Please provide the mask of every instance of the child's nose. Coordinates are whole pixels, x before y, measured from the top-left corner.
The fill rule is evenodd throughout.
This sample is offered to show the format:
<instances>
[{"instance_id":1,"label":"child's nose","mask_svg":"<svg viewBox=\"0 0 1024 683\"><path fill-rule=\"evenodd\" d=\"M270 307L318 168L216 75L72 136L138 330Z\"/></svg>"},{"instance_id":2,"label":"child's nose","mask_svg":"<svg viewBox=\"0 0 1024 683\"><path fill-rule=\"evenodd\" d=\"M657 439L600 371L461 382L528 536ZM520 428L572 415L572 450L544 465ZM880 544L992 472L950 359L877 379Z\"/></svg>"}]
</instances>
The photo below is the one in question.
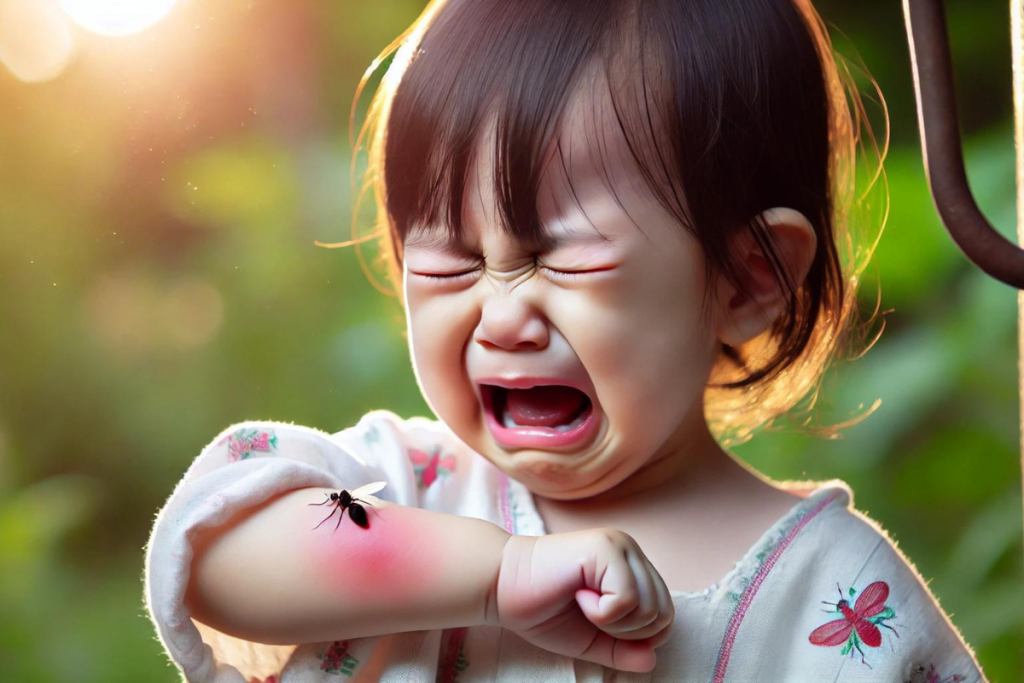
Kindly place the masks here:
<instances>
[{"instance_id":1,"label":"child's nose","mask_svg":"<svg viewBox=\"0 0 1024 683\"><path fill-rule=\"evenodd\" d=\"M549 340L548 321L538 308L526 297L500 292L496 292L486 297L482 305L480 320L474 332L473 341L485 347L507 350L539 350L547 347Z\"/></svg>"}]
</instances>

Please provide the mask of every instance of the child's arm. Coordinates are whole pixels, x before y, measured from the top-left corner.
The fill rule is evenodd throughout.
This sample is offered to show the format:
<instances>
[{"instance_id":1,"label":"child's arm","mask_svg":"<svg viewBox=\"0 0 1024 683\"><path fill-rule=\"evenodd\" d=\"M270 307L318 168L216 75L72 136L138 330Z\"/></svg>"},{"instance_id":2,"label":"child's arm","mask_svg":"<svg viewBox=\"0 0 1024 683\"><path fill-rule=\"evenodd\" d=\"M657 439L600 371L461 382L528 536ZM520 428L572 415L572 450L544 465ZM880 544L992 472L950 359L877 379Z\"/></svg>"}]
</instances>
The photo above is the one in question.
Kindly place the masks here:
<instances>
[{"instance_id":1,"label":"child's arm","mask_svg":"<svg viewBox=\"0 0 1024 683\"><path fill-rule=\"evenodd\" d=\"M248 422L235 425L218 435L194 461L158 515L146 549L145 603L169 656L187 680L207 683L234 669L265 677L281 667L266 663L286 655L274 650L276 643L291 645L482 624L511 628L541 647L619 669L650 670L654 648L666 641L673 614L668 592L653 568L635 559L639 551L615 533L599 530L543 537L512 536L488 521L423 510L399 420L378 410L338 436L284 423ZM363 495L369 529L359 528L347 511L343 520L326 495L344 489L352 492L374 481L388 482L375 496ZM192 620L225 637L203 637ZM657 585L656 596L645 589Z\"/></svg>"},{"instance_id":2,"label":"child's arm","mask_svg":"<svg viewBox=\"0 0 1024 683\"><path fill-rule=\"evenodd\" d=\"M196 619L222 632L251 641L272 644L319 642L405 632L490 624L513 629L530 642L552 651L631 671L649 671L655 664L653 649L666 642L674 619L674 607L663 581L630 536L612 529L598 529L538 538L511 535L489 522L373 500L367 530L346 519L337 525L337 512L315 531L308 531L327 517L323 507L308 505L331 491L313 488L291 491L207 534L198 541L186 603Z\"/></svg>"},{"instance_id":3,"label":"child's arm","mask_svg":"<svg viewBox=\"0 0 1024 683\"><path fill-rule=\"evenodd\" d=\"M411 631L478 625L489 623L487 599L496 584L504 546L511 535L491 522L394 504L369 497L370 505L364 505L370 528L360 528L346 515L338 525L339 510L314 531L315 527L331 513L333 503L320 506L331 489L307 488L286 492L260 506L236 515L225 525L205 530L197 539L186 603L194 618L222 632L251 641L272 644L320 642Z\"/></svg>"},{"instance_id":4,"label":"child's arm","mask_svg":"<svg viewBox=\"0 0 1024 683\"><path fill-rule=\"evenodd\" d=\"M375 498L412 507L419 507L415 475L403 446L399 418L383 411L372 411L353 426L336 435L298 425L266 421L248 421L232 425L213 438L197 456L158 513L146 547L144 582L147 612L171 662L178 667L186 680L205 683L223 679L232 669L246 680L276 674L290 655L277 646L231 638L212 629L198 630L186 605L198 540L208 542L217 535L210 530L222 528L298 490L315 489L318 504L326 499L320 491L352 490L375 481L388 482ZM260 573L263 562L285 568L300 562L259 539L255 546L249 546L247 565L232 568L220 580L247 583L249 573ZM267 595L288 584L288 573L283 571L259 587ZM307 527L312 527L331 512L330 506L302 506L313 515L322 514ZM323 525L316 533L328 532L336 522L336 518ZM300 537L316 535L306 527ZM370 510L371 524L378 516Z\"/></svg>"}]
</instances>

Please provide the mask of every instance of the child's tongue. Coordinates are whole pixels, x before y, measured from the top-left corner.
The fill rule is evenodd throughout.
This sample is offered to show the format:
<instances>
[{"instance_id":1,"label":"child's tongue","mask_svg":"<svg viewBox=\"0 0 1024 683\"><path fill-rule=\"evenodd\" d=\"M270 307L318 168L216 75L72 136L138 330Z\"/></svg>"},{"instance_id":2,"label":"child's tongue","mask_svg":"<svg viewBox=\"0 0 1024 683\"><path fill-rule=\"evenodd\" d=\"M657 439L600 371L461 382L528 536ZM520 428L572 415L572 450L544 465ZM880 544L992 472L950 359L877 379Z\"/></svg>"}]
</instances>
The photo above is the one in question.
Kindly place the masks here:
<instances>
[{"instance_id":1,"label":"child's tongue","mask_svg":"<svg viewBox=\"0 0 1024 683\"><path fill-rule=\"evenodd\" d=\"M510 415L517 425L553 427L570 423L580 411L586 399L586 395L570 386L537 386L529 389L506 389L506 407Z\"/></svg>"}]
</instances>

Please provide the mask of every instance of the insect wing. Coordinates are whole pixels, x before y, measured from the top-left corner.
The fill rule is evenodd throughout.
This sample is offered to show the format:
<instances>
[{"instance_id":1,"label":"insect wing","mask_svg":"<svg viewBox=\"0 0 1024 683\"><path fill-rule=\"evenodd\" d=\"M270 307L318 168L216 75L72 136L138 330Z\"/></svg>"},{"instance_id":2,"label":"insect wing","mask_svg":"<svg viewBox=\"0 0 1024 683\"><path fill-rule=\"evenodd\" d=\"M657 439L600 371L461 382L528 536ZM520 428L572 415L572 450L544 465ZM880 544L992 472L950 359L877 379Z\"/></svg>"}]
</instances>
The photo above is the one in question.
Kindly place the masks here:
<instances>
[{"instance_id":1,"label":"insect wing","mask_svg":"<svg viewBox=\"0 0 1024 683\"><path fill-rule=\"evenodd\" d=\"M414 449L410 449L408 452L410 459L417 465L424 465L429 462L429 456L425 452L418 450Z\"/></svg>"},{"instance_id":2,"label":"insect wing","mask_svg":"<svg viewBox=\"0 0 1024 683\"><path fill-rule=\"evenodd\" d=\"M884 609L886 600L889 594L889 586L883 581L876 581L865 588L858 597L854 606L854 610L859 617L870 617L879 613Z\"/></svg>"},{"instance_id":3,"label":"insect wing","mask_svg":"<svg viewBox=\"0 0 1024 683\"><path fill-rule=\"evenodd\" d=\"M815 629L809 636L809 640L812 644L831 647L845 643L850 636L853 629L853 623L845 618L829 622Z\"/></svg>"},{"instance_id":4,"label":"insect wing","mask_svg":"<svg viewBox=\"0 0 1024 683\"><path fill-rule=\"evenodd\" d=\"M351 519L359 526L365 529L369 526L366 512L362 505L355 503L348 507L348 511Z\"/></svg>"},{"instance_id":5,"label":"insect wing","mask_svg":"<svg viewBox=\"0 0 1024 683\"><path fill-rule=\"evenodd\" d=\"M360 487L351 492L352 498L358 498L364 495L371 495L384 488L388 483L384 481L376 481L378 482L373 482Z\"/></svg>"}]
</instances>

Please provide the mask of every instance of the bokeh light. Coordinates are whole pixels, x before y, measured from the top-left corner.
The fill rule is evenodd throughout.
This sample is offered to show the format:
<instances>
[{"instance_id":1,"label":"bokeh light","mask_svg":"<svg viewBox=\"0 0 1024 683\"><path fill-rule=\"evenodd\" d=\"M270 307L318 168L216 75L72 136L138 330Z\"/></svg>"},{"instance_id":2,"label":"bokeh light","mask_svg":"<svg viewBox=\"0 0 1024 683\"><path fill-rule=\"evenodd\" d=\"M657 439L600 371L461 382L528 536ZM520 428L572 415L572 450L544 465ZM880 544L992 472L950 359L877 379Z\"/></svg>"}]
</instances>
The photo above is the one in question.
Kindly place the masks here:
<instances>
[{"instance_id":1,"label":"bokeh light","mask_svg":"<svg viewBox=\"0 0 1024 683\"><path fill-rule=\"evenodd\" d=\"M178 0L61 0L60 6L73 20L84 28L102 35L119 36L134 34L151 27L169 14Z\"/></svg>"},{"instance_id":2,"label":"bokeh light","mask_svg":"<svg viewBox=\"0 0 1024 683\"><path fill-rule=\"evenodd\" d=\"M43 82L53 79L62 73L69 62L74 51L74 40L66 18L55 5L49 2L27 2L23 0L0 0L0 61L22 82Z\"/></svg>"}]
</instances>

